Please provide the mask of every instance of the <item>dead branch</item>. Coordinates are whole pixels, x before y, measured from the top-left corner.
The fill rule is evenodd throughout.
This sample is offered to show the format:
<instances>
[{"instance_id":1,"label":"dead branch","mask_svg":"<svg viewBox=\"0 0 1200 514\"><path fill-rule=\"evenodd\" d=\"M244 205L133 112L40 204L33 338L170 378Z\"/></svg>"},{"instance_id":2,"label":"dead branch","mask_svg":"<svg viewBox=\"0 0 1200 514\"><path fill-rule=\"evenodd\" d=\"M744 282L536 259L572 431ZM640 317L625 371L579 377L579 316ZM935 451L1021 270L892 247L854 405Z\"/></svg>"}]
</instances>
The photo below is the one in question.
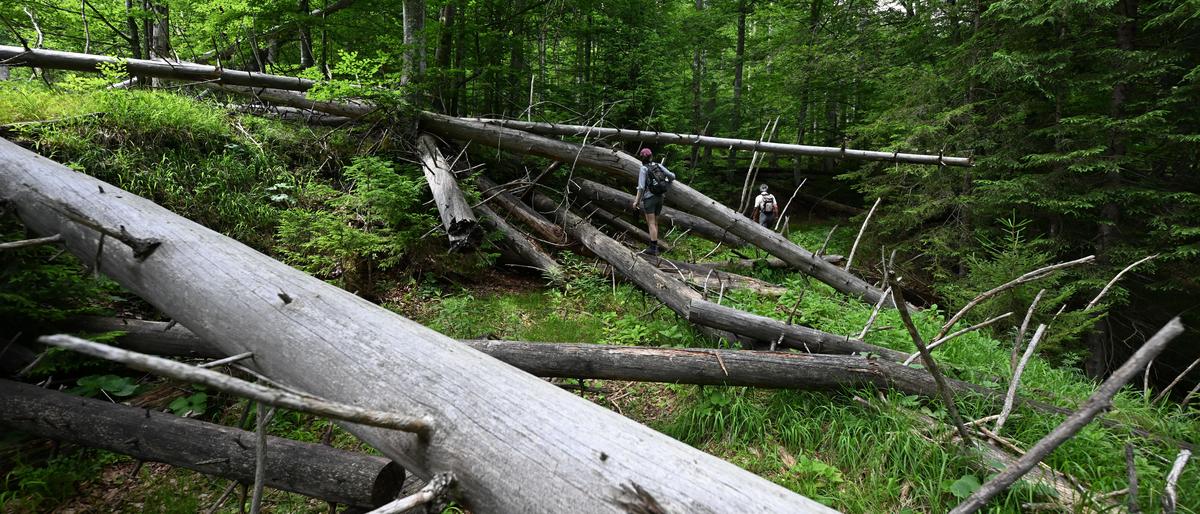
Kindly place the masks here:
<instances>
[{"instance_id":1,"label":"dead branch","mask_svg":"<svg viewBox=\"0 0 1200 514\"><path fill-rule=\"evenodd\" d=\"M881 198L877 198L872 207L868 212L865 217L848 255L844 267L845 270L849 271L858 245L865 231L871 217L881 201Z\"/></svg>"},{"instance_id":2,"label":"dead branch","mask_svg":"<svg viewBox=\"0 0 1200 514\"><path fill-rule=\"evenodd\" d=\"M1038 327L1012 376L1002 410L997 420L993 431L999 435L1003 426L1012 411L1017 389L1024 370L1046 330L1046 325L1042 324Z\"/></svg>"}]
</instances>

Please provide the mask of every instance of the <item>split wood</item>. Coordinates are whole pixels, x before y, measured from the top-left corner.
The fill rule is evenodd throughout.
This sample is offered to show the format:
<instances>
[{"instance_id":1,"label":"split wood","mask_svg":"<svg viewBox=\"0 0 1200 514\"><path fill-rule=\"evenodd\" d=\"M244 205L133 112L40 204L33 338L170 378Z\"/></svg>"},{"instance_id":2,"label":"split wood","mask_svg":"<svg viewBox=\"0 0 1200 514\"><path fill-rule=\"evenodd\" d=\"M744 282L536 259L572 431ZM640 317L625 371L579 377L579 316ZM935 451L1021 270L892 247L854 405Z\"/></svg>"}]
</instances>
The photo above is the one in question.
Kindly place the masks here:
<instances>
[{"instance_id":1,"label":"split wood","mask_svg":"<svg viewBox=\"0 0 1200 514\"><path fill-rule=\"evenodd\" d=\"M226 393L248 398L276 407L312 414L323 417L417 434L423 438L428 438L432 430L429 422L425 419L366 409L299 395L254 384L213 371L154 356L128 351L67 335L62 334L41 337L37 340L42 344L64 348L91 356L124 364L135 369L153 373L184 382L201 384Z\"/></svg>"},{"instance_id":2,"label":"split wood","mask_svg":"<svg viewBox=\"0 0 1200 514\"><path fill-rule=\"evenodd\" d=\"M1167 477L1164 497L1162 501L1164 514L1175 514L1177 503L1177 483L1187 462L1191 455L1191 451L1186 449L1180 451Z\"/></svg>"},{"instance_id":3,"label":"split wood","mask_svg":"<svg viewBox=\"0 0 1200 514\"><path fill-rule=\"evenodd\" d=\"M1034 352L1038 343L1044 335L1046 330L1046 325L1040 324L1036 330L1018 365L1015 370L1011 379L1002 410L997 420L993 431L999 435L1003 426L1012 411L1018 386L1023 372Z\"/></svg>"},{"instance_id":4,"label":"split wood","mask_svg":"<svg viewBox=\"0 0 1200 514\"><path fill-rule=\"evenodd\" d=\"M1010 371L1016 368L1018 356L1021 352L1021 346L1027 329L1038 304L1046 291L1045 289L1041 289L1032 302L1021 324L1015 337L1014 347L1010 357Z\"/></svg>"},{"instance_id":5,"label":"split wood","mask_svg":"<svg viewBox=\"0 0 1200 514\"><path fill-rule=\"evenodd\" d=\"M1169 342L1185 330L1177 316L1154 335L1128 360L1107 379L1084 403L1082 407L1032 447L1017 462L987 482L966 500L952 510L950 514L969 514L978 511L991 499L1005 490L1033 468L1062 443L1073 436L1110 405L1113 397L1146 363L1157 356Z\"/></svg>"},{"instance_id":6,"label":"split wood","mask_svg":"<svg viewBox=\"0 0 1200 514\"><path fill-rule=\"evenodd\" d=\"M881 198L877 198L872 207L868 212L853 243L845 264L844 269L849 271L853 259L857 248L862 236L864 234L870 219L881 201Z\"/></svg>"}]
</instances>

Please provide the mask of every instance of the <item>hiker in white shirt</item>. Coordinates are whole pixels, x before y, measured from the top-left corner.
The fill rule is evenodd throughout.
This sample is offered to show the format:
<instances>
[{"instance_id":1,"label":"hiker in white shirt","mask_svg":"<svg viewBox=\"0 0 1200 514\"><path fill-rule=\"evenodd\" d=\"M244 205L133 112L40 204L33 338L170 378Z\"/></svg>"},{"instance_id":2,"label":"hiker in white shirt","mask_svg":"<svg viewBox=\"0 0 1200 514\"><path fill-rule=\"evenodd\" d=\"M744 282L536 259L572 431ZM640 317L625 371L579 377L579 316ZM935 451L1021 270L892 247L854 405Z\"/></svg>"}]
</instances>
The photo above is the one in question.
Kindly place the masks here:
<instances>
[{"instance_id":1,"label":"hiker in white shirt","mask_svg":"<svg viewBox=\"0 0 1200 514\"><path fill-rule=\"evenodd\" d=\"M768 187L765 183L760 186L760 194L756 197L752 217L761 225L770 229L778 214L779 207L774 196L767 192Z\"/></svg>"}]
</instances>

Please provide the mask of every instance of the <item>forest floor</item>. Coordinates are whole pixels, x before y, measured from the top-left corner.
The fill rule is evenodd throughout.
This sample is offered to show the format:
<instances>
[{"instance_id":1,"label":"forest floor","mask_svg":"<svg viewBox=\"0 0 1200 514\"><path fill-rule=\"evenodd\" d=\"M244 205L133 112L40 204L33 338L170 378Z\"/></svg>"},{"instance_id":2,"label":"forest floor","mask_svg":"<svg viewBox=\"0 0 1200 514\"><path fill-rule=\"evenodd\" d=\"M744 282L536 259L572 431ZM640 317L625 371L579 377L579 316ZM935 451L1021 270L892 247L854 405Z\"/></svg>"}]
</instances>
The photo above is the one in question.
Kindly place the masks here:
<instances>
[{"instance_id":1,"label":"forest floor","mask_svg":"<svg viewBox=\"0 0 1200 514\"><path fill-rule=\"evenodd\" d=\"M343 211L356 192L326 167L325 160L352 162L344 153L372 152L358 137L321 134L247 116L233 116L212 105L161 93L62 94L0 85L0 123L109 111L103 122L84 118L64 126L22 131L17 138L45 154L117 184L350 290L368 286L379 304L452 337L676 347L718 346L631 284L615 279L602 263L562 252L565 275L554 284L517 272L497 271L487 255L467 267L445 262L444 254L424 250L437 241L418 237L435 221L420 200L407 205L413 234L392 233L393 238L406 237L403 257L387 254L387 246L343 248L314 245L288 228L333 219L327 226L345 228L364 218ZM928 430L912 413L947 419L940 402L871 388L820 392L589 380L581 396L844 512L945 512L991 474L946 437L948 430ZM230 482L167 466L137 463L112 453L26 440L12 433L0 435L0 447L18 455L0 480L0 512L197 512L209 508ZM1136 445L1140 505L1151 510L1160 504L1165 478L1178 449L1093 424L1053 453L1045 463L1076 478L1093 493L1104 494L1126 488L1124 444ZM725 292L722 302L754 313L786 320L797 304L795 322L838 334L858 334L872 310L792 271L757 268L743 272L789 289L780 299L738 290ZM995 388L1007 388L1013 333L1009 328L966 334L936 353L951 376ZM1050 352L1031 361L1020 388L1021 394L1065 407L1077 407L1097 386L1075 367L1070 355ZM1106 416L1184 441L1200 441L1200 416L1195 407L1152 403L1147 395L1127 387ZM94 289L86 300L106 311L155 313L146 305L73 265L55 283ZM1003 432L1013 444L1028 449L1063 419L1019 408ZM272 435L316 443L331 428L327 421L283 411L269 423ZM895 312L883 312L866 341L906 352L914 349ZM1047 499L1045 491L1019 484L992 502L992 512L1016 512ZM326 512L325 503L270 490L264 512ZM213 394L198 418L235 425L246 402ZM192 390L137 375L128 377L161 408ZM1180 478L1181 512L1200 512L1200 466L1191 465ZM123 371L58 361L44 364L29 379ZM361 273L358 257L369 251L383 259L424 263L417 274L398 266L377 274ZM789 238L807 248L821 247L828 225L794 226ZM709 242L687 237L676 244L674 257L702 256L714 248ZM972 420L995 414L995 407L965 395L958 408ZM930 335L945 321L937 308L915 313L917 328ZM348 434L333 427L333 446L373 452ZM847 253L853 235L845 228L833 236L828 253ZM3 220L0 233L15 240L22 231L13 220ZM33 252L16 262L44 266L46 255ZM293 150L306 145L324 148L315 157ZM399 167L400 177L419 176L419 171ZM238 512L233 499L217 512ZM1009 279L1029 269L1010 269ZM718 250L714 260L733 256Z\"/></svg>"}]
</instances>

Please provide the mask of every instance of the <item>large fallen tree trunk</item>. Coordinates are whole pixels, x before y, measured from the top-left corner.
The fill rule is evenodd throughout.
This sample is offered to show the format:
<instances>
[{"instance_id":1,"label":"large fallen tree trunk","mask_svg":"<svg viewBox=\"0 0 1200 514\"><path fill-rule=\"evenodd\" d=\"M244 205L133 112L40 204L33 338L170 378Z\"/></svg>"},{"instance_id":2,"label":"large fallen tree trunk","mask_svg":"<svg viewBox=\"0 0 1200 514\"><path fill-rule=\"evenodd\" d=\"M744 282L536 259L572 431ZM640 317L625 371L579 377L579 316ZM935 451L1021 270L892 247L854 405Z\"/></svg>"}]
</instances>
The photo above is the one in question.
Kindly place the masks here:
<instances>
[{"instance_id":1,"label":"large fallen tree trunk","mask_svg":"<svg viewBox=\"0 0 1200 514\"><path fill-rule=\"evenodd\" d=\"M543 135L574 136L660 144L694 145L792 155L798 155L933 165L958 166L972 166L972 159L965 157L859 150L842 148L779 143L698 135L599 127L580 125L568 125L511 120L480 118L467 118L471 121L486 123Z\"/></svg>"},{"instance_id":2,"label":"large fallen tree trunk","mask_svg":"<svg viewBox=\"0 0 1200 514\"><path fill-rule=\"evenodd\" d=\"M544 195L535 192L533 196L536 208L547 210L555 209L569 233L591 251L606 261L622 274L685 319L700 326L722 330L768 342L777 342L783 345L819 353L837 353L868 352L896 361L905 359L907 354L842 336L742 311L707 301L702 295L640 257L636 253L605 235L593 226Z\"/></svg>"},{"instance_id":3,"label":"large fallen tree trunk","mask_svg":"<svg viewBox=\"0 0 1200 514\"><path fill-rule=\"evenodd\" d=\"M544 276L553 280L562 276L561 269L556 261L537 244L508 223L500 216L485 205L480 205L475 208L481 222L493 230L501 233L504 239L499 243L508 248L526 264L541 271Z\"/></svg>"},{"instance_id":4,"label":"large fallen tree trunk","mask_svg":"<svg viewBox=\"0 0 1200 514\"><path fill-rule=\"evenodd\" d=\"M723 229L704 219L670 207L664 207L659 219L673 226L714 242L719 242L732 247L740 247L746 245L745 241ZM639 213L632 207L633 195L590 180L579 178L573 178L572 185L577 187L579 193L590 200L601 203L610 208L623 212L637 215Z\"/></svg>"},{"instance_id":5,"label":"large fallen tree trunk","mask_svg":"<svg viewBox=\"0 0 1200 514\"><path fill-rule=\"evenodd\" d=\"M252 352L255 367L273 380L331 401L425 418L433 430L430 437L346 423L346 429L423 478L447 471L456 477L456 496L474 512L621 512L658 510L668 512L831 512L826 507L571 394L358 297L298 271L137 196L0 140L0 193L28 227L42 235L61 234L69 251L231 355Z\"/></svg>"},{"instance_id":6,"label":"large fallen tree trunk","mask_svg":"<svg viewBox=\"0 0 1200 514\"><path fill-rule=\"evenodd\" d=\"M883 291L847 271L834 266L768 228L762 226L677 180L666 197L667 201L706 219L766 251L841 292L874 304L882 297ZM592 146L584 146L530 134L518 130L431 113L423 112L420 116L423 129L449 138L464 139L518 153L543 156L561 161L574 163L609 173L631 182L637 179L641 165L636 159L624 153Z\"/></svg>"},{"instance_id":7,"label":"large fallen tree trunk","mask_svg":"<svg viewBox=\"0 0 1200 514\"><path fill-rule=\"evenodd\" d=\"M770 388L819 389L831 385L815 375L840 367L851 368L846 372L834 372L835 377L845 378L847 384L872 384L932 398L937 396L936 384L928 372L890 361L853 356L773 352L697 349L681 350L658 348L599 345L463 340L462 343L535 375L547 377L649 381L711 385L719 384ZM125 331L111 343L133 351L168 356L218 358L226 356L217 346L205 341L184 327L167 323L97 317L72 319L67 326L75 330L94 332ZM997 406L1004 402L1004 392L949 378L946 383L958 394L976 394ZM1190 445L1109 419L1101 418L1100 422L1106 426L1189 449ZM1072 410L1017 396L1015 403L1040 412L1060 415L1070 414ZM731 359L740 363L730 367Z\"/></svg>"},{"instance_id":8,"label":"large fallen tree trunk","mask_svg":"<svg viewBox=\"0 0 1200 514\"><path fill-rule=\"evenodd\" d=\"M29 434L112 451L145 461L160 462L246 483L253 483L255 475L256 433L176 416L170 414L75 396L17 382L0 380L0 425ZM319 444L305 443L277 437L267 437L265 486L356 507L375 508L395 498L404 481L405 473L401 467L385 458L350 452Z\"/></svg>"},{"instance_id":9,"label":"large fallen tree trunk","mask_svg":"<svg viewBox=\"0 0 1200 514\"><path fill-rule=\"evenodd\" d=\"M435 203L438 209L443 228L449 238L451 250L458 251L475 247L478 242L477 221L458 184L455 174L437 146L437 141L429 134L421 134L417 140L417 152L426 181L430 188Z\"/></svg>"},{"instance_id":10,"label":"large fallen tree trunk","mask_svg":"<svg viewBox=\"0 0 1200 514\"><path fill-rule=\"evenodd\" d=\"M130 75L189 81L215 83L239 86L252 86L285 90L305 91L313 87L314 81L300 78L235 70L200 64L167 60L119 59L114 57L39 49L27 50L21 47L0 46L0 61L13 66L27 66L88 72L99 72L102 65L114 65L124 62L125 69Z\"/></svg>"},{"instance_id":11,"label":"large fallen tree trunk","mask_svg":"<svg viewBox=\"0 0 1200 514\"><path fill-rule=\"evenodd\" d=\"M298 122L316 126L340 126L350 123L354 123L355 119L343 116L335 116L322 112L286 106L276 106L256 104L239 104L226 106L232 111L279 119L280 120Z\"/></svg>"},{"instance_id":12,"label":"large fallen tree trunk","mask_svg":"<svg viewBox=\"0 0 1200 514\"><path fill-rule=\"evenodd\" d=\"M533 209L522 202L501 186L492 181L482 174L478 174L474 177L485 201L502 209L535 232L547 242L553 244L562 245L567 242L565 234L561 227L547 220Z\"/></svg>"}]
</instances>

